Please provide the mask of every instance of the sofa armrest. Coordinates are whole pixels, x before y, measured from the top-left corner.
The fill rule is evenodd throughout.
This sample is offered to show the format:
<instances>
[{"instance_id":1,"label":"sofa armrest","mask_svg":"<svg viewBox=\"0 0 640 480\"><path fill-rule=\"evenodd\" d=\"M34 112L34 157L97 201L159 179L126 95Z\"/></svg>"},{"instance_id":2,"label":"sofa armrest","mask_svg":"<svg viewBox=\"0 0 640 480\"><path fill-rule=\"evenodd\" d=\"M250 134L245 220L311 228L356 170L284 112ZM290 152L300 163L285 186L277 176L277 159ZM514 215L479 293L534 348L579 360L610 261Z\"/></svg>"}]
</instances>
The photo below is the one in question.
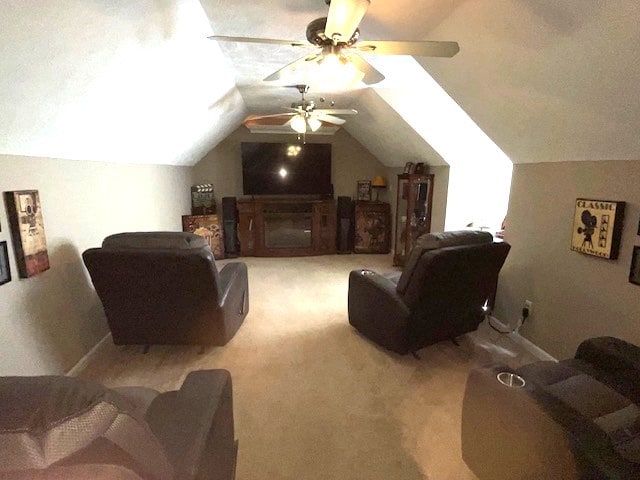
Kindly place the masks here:
<instances>
[{"instance_id":1,"label":"sofa armrest","mask_svg":"<svg viewBox=\"0 0 640 480\"><path fill-rule=\"evenodd\" d=\"M564 430L531 395L531 388L528 384L524 388L508 387L498 381L497 374L503 371L513 373L511 369L501 366L473 369L468 377L463 401L461 439L463 460L480 480L525 480L550 479L577 480L581 478L576 460L572 451L571 440Z\"/></svg>"},{"instance_id":2,"label":"sofa armrest","mask_svg":"<svg viewBox=\"0 0 640 480\"><path fill-rule=\"evenodd\" d=\"M410 311L396 290L396 284L392 281L377 273L367 270L355 270L350 273L349 280L348 302L349 322L362 333L386 348L401 353L408 353L408 341L406 337L406 326Z\"/></svg>"},{"instance_id":3,"label":"sofa armrest","mask_svg":"<svg viewBox=\"0 0 640 480\"><path fill-rule=\"evenodd\" d=\"M160 394L151 404L146 415L147 422L164 447L171 462L175 467L175 478L186 479L199 479L232 480L235 469L236 449L234 430L231 375L225 370L203 370L190 373L179 390Z\"/></svg>"},{"instance_id":4,"label":"sofa armrest","mask_svg":"<svg viewBox=\"0 0 640 480\"><path fill-rule=\"evenodd\" d=\"M243 318L247 313L249 308L248 287L248 272L246 264L239 262L235 262L226 265L220 272L221 294L220 301L220 307L228 311L231 309L232 316L240 316Z\"/></svg>"},{"instance_id":5,"label":"sofa armrest","mask_svg":"<svg viewBox=\"0 0 640 480\"><path fill-rule=\"evenodd\" d=\"M640 372L640 348L623 340L612 337L597 337L583 341L579 346L575 354L575 358L586 362L601 370L615 371L616 370L635 370Z\"/></svg>"}]
</instances>

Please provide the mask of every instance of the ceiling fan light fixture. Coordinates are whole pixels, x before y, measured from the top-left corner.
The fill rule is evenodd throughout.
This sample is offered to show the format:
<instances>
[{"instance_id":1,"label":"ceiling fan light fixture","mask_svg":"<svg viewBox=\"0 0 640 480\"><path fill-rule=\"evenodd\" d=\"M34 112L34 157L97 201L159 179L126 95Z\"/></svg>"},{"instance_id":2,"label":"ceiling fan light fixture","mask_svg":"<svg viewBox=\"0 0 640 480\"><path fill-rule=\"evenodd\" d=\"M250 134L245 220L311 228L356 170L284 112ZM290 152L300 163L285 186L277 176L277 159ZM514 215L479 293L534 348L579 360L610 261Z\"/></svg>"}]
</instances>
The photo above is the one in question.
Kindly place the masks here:
<instances>
[{"instance_id":1,"label":"ceiling fan light fixture","mask_svg":"<svg viewBox=\"0 0 640 480\"><path fill-rule=\"evenodd\" d=\"M337 43L345 43L349 42L365 14L370 3L370 0L331 0L327 21L325 28L325 36Z\"/></svg>"},{"instance_id":2,"label":"ceiling fan light fixture","mask_svg":"<svg viewBox=\"0 0 640 480\"><path fill-rule=\"evenodd\" d=\"M312 132L316 132L322 125L322 123L320 120L313 116L312 116L308 118L307 122Z\"/></svg>"},{"instance_id":3,"label":"ceiling fan light fixture","mask_svg":"<svg viewBox=\"0 0 640 480\"><path fill-rule=\"evenodd\" d=\"M317 63L315 70L309 71L309 82L311 86L325 91L330 91L357 87L364 77L364 73L357 69L347 56L341 55L337 55L333 53L325 54L322 60Z\"/></svg>"},{"instance_id":4,"label":"ceiling fan light fixture","mask_svg":"<svg viewBox=\"0 0 640 480\"><path fill-rule=\"evenodd\" d=\"M290 125L292 129L298 133L302 134L306 133L306 122L304 117L300 115L295 115L291 121Z\"/></svg>"}]
</instances>

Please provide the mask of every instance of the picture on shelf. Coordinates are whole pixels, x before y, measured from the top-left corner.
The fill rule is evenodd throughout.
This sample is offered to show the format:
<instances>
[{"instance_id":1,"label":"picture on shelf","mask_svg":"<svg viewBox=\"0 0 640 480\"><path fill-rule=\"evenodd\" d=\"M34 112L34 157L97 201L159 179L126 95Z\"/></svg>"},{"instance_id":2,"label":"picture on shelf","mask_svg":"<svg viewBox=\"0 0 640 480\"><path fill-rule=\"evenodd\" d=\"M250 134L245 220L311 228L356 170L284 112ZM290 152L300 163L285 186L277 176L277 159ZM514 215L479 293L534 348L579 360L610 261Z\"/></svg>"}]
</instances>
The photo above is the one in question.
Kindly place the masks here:
<instances>
[{"instance_id":1,"label":"picture on shelf","mask_svg":"<svg viewBox=\"0 0 640 480\"><path fill-rule=\"evenodd\" d=\"M371 201L371 191L372 189L370 180L359 180L357 183L357 201Z\"/></svg>"},{"instance_id":2,"label":"picture on shelf","mask_svg":"<svg viewBox=\"0 0 640 480\"><path fill-rule=\"evenodd\" d=\"M403 173L406 174L410 174L414 173L415 166L414 163L410 162L407 162L405 165Z\"/></svg>"}]
</instances>

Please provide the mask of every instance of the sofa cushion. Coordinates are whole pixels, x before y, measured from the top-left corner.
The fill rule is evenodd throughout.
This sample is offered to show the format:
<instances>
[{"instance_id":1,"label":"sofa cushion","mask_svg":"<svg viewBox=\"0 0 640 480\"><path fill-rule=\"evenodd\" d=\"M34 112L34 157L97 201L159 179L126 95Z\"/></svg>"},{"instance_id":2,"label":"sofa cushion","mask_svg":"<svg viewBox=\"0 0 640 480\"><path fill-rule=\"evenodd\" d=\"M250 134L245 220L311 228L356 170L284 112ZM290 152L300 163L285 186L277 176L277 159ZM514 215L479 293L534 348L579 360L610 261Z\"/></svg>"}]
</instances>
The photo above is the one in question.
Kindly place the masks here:
<instances>
[{"instance_id":1,"label":"sofa cushion","mask_svg":"<svg viewBox=\"0 0 640 480\"><path fill-rule=\"evenodd\" d=\"M527 381L536 385L582 417L586 421L590 421L606 434L612 447L625 459L635 463L640 463L640 408L624 395L594 378L589 372L595 372L591 366L580 360L569 360L558 363L552 362L538 362L522 367L516 371Z\"/></svg>"},{"instance_id":2,"label":"sofa cushion","mask_svg":"<svg viewBox=\"0 0 640 480\"><path fill-rule=\"evenodd\" d=\"M129 232L110 235L103 240L102 248L125 249L147 249L187 250L198 249L209 246L205 238L192 233L182 232Z\"/></svg>"},{"instance_id":3,"label":"sofa cushion","mask_svg":"<svg viewBox=\"0 0 640 480\"><path fill-rule=\"evenodd\" d=\"M405 293L412 278L417 265L423 254L431 250L448 247L457 246L490 243L494 240L491 233L484 231L461 230L463 231L455 231L424 234L417 239L414 247L411 251L406 262L401 276L397 283L397 291L401 294Z\"/></svg>"},{"instance_id":4,"label":"sofa cushion","mask_svg":"<svg viewBox=\"0 0 640 480\"><path fill-rule=\"evenodd\" d=\"M72 457L82 463L124 463L131 470L154 479L170 479L173 473L162 447L144 420L135 412L136 407L124 397L98 384L71 377L44 376L40 377L0 377L0 472L31 470L45 470L53 466L61 466Z\"/></svg>"}]
</instances>

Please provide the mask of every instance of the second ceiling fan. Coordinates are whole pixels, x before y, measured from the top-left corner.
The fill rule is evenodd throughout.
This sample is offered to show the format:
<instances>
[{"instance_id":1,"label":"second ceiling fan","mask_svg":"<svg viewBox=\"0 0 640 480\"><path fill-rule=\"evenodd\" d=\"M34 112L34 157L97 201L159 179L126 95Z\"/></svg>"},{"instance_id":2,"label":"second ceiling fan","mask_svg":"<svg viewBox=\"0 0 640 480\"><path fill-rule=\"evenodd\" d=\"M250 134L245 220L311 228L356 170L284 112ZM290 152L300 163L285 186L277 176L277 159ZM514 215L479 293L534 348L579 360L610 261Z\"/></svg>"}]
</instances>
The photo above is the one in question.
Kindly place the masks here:
<instances>
[{"instance_id":1,"label":"second ceiling fan","mask_svg":"<svg viewBox=\"0 0 640 480\"><path fill-rule=\"evenodd\" d=\"M334 115L355 115L359 112L353 109L317 109L314 101L305 99L305 95L309 89L309 85L295 85L302 97L300 102L291 104L291 108L286 108L287 112L283 113L270 115L250 116L245 120L245 124L248 122L259 122L264 119L288 119L284 125L289 126L298 133L302 134L316 132L324 123L336 126L341 126L347 121Z\"/></svg>"},{"instance_id":2,"label":"second ceiling fan","mask_svg":"<svg viewBox=\"0 0 640 480\"><path fill-rule=\"evenodd\" d=\"M220 41L271 44L317 49L314 53L300 58L263 79L267 81L289 81L299 73L308 73L313 76L324 67L327 71L321 81L329 82L341 71L343 75L352 76L346 83L355 83L361 81L368 85L377 83L384 79L383 75L359 55L358 52L388 55L407 55L429 57L453 57L459 50L458 43L450 41L362 41L357 44L360 34L358 27L368 8L371 0L324 0L330 5L328 16L314 20L307 26L306 35L309 45L301 41L245 37L238 37L215 35L208 38Z\"/></svg>"}]
</instances>

